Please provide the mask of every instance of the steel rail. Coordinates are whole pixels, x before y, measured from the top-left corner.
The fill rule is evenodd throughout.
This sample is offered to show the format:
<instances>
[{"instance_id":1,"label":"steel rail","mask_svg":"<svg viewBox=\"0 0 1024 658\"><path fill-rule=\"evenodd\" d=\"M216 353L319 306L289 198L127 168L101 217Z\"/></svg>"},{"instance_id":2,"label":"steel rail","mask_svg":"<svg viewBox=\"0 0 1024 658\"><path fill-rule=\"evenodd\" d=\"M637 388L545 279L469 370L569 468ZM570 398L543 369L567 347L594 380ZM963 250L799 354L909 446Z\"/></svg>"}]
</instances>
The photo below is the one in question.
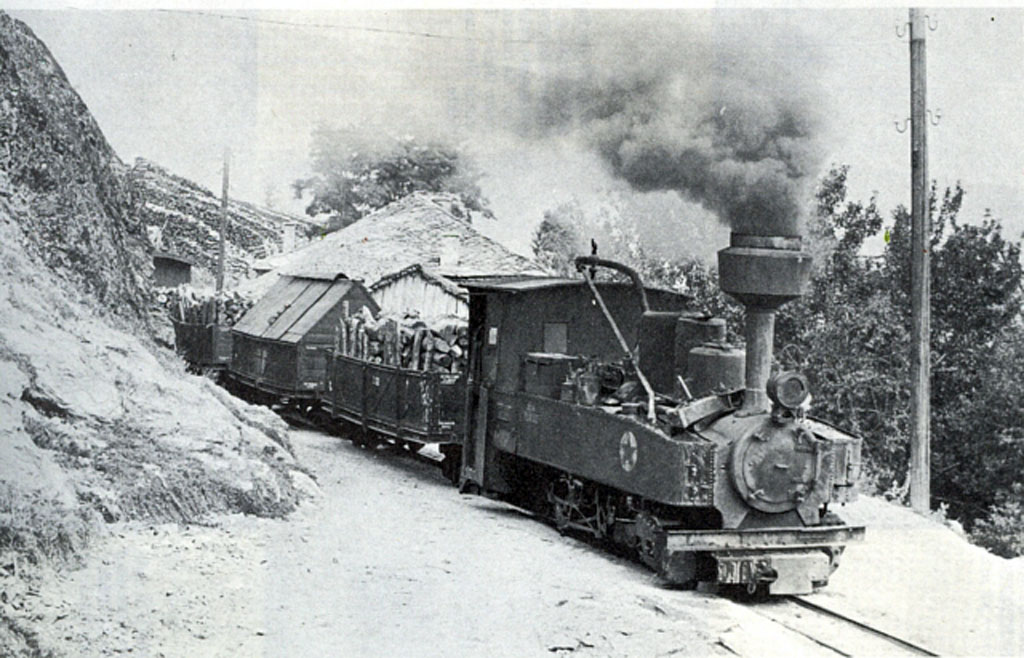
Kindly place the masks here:
<instances>
[{"instance_id":1,"label":"steel rail","mask_svg":"<svg viewBox=\"0 0 1024 658\"><path fill-rule=\"evenodd\" d=\"M940 654L919 645L876 628L838 612L811 602L799 596L793 595L781 597L792 602L799 606L824 616L832 618L849 624L861 630L874 635L914 653L926 656L939 656ZM837 648L825 643L819 639L807 636L815 642L844 655L850 655Z\"/></svg>"}]
</instances>

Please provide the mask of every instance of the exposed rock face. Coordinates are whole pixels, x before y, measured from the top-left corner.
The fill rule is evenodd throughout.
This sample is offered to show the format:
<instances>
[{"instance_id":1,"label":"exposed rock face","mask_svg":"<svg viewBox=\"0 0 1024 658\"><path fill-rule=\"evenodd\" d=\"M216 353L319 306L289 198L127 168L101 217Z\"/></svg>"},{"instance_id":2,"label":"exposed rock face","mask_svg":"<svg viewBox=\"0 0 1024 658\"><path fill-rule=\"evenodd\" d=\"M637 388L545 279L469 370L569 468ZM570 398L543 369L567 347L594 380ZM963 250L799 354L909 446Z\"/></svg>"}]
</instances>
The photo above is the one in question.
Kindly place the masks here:
<instances>
[{"instance_id":1,"label":"exposed rock face","mask_svg":"<svg viewBox=\"0 0 1024 658\"><path fill-rule=\"evenodd\" d=\"M47 49L24 24L0 12L0 196L9 197L17 193L23 202L11 207L21 228L28 252L96 298L108 308L126 316L140 315L144 309L149 269L142 226L131 214L130 190L120 175L123 168L89 111Z\"/></svg>"},{"instance_id":2,"label":"exposed rock face","mask_svg":"<svg viewBox=\"0 0 1024 658\"><path fill-rule=\"evenodd\" d=\"M182 178L140 157L128 173L136 204L136 215L147 227L159 228L163 250L178 256L189 257L196 265L212 271L217 267L221 197L191 181ZM285 225L292 224L296 240L304 241L318 228L306 220L243 202L229 199L226 256L226 269L229 276L244 278L248 272L252 261L278 253L285 247L283 233Z\"/></svg>"},{"instance_id":3,"label":"exposed rock face","mask_svg":"<svg viewBox=\"0 0 1024 658\"><path fill-rule=\"evenodd\" d=\"M149 295L146 243L142 224L132 218L133 199L118 160L83 103L48 52L25 25L0 12L0 558L3 566L13 553L15 563L71 554L100 518L192 521L208 513L235 511L276 517L293 510L302 490L316 491L291 454L285 423L269 411L238 401L206 379L185 374L184 364L168 351L157 348L142 324ZM9 638L30 636L6 624L0 607L0 655L12 655Z\"/></svg>"},{"instance_id":4,"label":"exposed rock face","mask_svg":"<svg viewBox=\"0 0 1024 658\"><path fill-rule=\"evenodd\" d=\"M0 304L6 309L0 321L0 459L0 485L54 499L69 510L84 502L109 521L133 518L190 521L212 511L243 511L264 515L278 515L292 510L298 497L291 483L297 466L289 451L286 424L270 411L237 400L205 378L187 375L182 362L114 323L104 322L49 271L34 266L23 252L4 246L18 240L18 226L11 221L10 204L0 199Z\"/></svg>"}]
</instances>

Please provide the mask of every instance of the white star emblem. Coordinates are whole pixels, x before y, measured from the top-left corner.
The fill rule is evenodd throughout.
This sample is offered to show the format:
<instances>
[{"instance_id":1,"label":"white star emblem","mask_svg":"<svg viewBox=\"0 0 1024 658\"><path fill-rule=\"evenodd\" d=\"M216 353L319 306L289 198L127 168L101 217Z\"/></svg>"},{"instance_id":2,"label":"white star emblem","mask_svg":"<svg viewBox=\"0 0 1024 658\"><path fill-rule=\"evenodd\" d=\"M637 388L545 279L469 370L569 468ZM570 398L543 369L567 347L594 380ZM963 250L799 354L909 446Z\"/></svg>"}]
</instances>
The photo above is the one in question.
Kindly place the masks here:
<instances>
[{"instance_id":1,"label":"white star emblem","mask_svg":"<svg viewBox=\"0 0 1024 658\"><path fill-rule=\"evenodd\" d=\"M620 465L626 472L630 472L635 468L638 457L638 450L636 438L631 431L626 431L621 435L619 446L619 451Z\"/></svg>"}]
</instances>

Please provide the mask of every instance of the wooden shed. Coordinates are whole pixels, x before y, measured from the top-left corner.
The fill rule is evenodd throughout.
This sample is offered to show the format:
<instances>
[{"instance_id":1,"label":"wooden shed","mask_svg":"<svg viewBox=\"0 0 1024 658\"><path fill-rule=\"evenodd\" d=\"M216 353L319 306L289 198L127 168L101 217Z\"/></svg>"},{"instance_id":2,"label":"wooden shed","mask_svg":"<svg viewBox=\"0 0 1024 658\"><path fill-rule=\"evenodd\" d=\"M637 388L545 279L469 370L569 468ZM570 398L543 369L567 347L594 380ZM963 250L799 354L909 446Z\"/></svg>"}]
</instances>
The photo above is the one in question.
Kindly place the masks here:
<instances>
[{"instance_id":1,"label":"wooden shed","mask_svg":"<svg viewBox=\"0 0 1024 658\"><path fill-rule=\"evenodd\" d=\"M416 264L394 273L384 276L371 285L369 289L374 299L383 310L396 313L415 311L426 317L449 316L468 318L468 293L452 280L438 274L429 268Z\"/></svg>"},{"instance_id":2,"label":"wooden shed","mask_svg":"<svg viewBox=\"0 0 1024 658\"><path fill-rule=\"evenodd\" d=\"M455 196L438 193L415 192L380 209L341 229L268 263L285 275L322 277L341 274L364 282L383 311L393 314L415 309L423 318L445 316L468 317L468 293L458 284L461 279L545 274L543 268L531 260L513 252L476 230L467 217L458 215Z\"/></svg>"},{"instance_id":3,"label":"wooden shed","mask_svg":"<svg viewBox=\"0 0 1024 658\"><path fill-rule=\"evenodd\" d=\"M191 274L192 262L187 258L165 252L154 252L153 257L153 286L158 287L175 287L181 284L187 284L191 282Z\"/></svg>"},{"instance_id":4,"label":"wooden shed","mask_svg":"<svg viewBox=\"0 0 1024 658\"><path fill-rule=\"evenodd\" d=\"M336 327L341 316L357 313L364 306L376 314L380 309L362 284L342 277L328 279L282 276L274 285L242 318L232 329L232 359L230 371L236 381L270 394L295 399L312 399L324 388L329 350L333 347Z\"/></svg>"}]
</instances>

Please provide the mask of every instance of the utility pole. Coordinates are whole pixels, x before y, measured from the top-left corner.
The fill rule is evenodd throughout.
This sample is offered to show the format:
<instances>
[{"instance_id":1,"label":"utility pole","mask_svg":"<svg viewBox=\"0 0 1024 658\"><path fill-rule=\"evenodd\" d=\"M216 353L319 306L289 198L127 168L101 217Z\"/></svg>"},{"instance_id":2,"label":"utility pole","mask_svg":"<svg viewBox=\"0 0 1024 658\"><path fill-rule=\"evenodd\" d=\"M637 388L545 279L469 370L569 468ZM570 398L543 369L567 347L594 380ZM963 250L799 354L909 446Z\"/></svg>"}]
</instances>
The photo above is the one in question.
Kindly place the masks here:
<instances>
[{"instance_id":1,"label":"utility pole","mask_svg":"<svg viewBox=\"0 0 1024 658\"><path fill-rule=\"evenodd\" d=\"M224 152L223 167L221 208L219 224L218 264L216 285L217 297L217 324L220 320L220 311L225 272L226 244L227 217L228 211L229 171L230 149L225 148Z\"/></svg>"},{"instance_id":2,"label":"utility pole","mask_svg":"<svg viewBox=\"0 0 1024 658\"><path fill-rule=\"evenodd\" d=\"M931 226L927 158L926 70L925 32L928 26L921 9L909 10L910 24L911 139L912 192L911 273L912 350L911 359L911 451L909 490L911 505L916 512L928 512L930 508L930 249Z\"/></svg>"}]
</instances>

